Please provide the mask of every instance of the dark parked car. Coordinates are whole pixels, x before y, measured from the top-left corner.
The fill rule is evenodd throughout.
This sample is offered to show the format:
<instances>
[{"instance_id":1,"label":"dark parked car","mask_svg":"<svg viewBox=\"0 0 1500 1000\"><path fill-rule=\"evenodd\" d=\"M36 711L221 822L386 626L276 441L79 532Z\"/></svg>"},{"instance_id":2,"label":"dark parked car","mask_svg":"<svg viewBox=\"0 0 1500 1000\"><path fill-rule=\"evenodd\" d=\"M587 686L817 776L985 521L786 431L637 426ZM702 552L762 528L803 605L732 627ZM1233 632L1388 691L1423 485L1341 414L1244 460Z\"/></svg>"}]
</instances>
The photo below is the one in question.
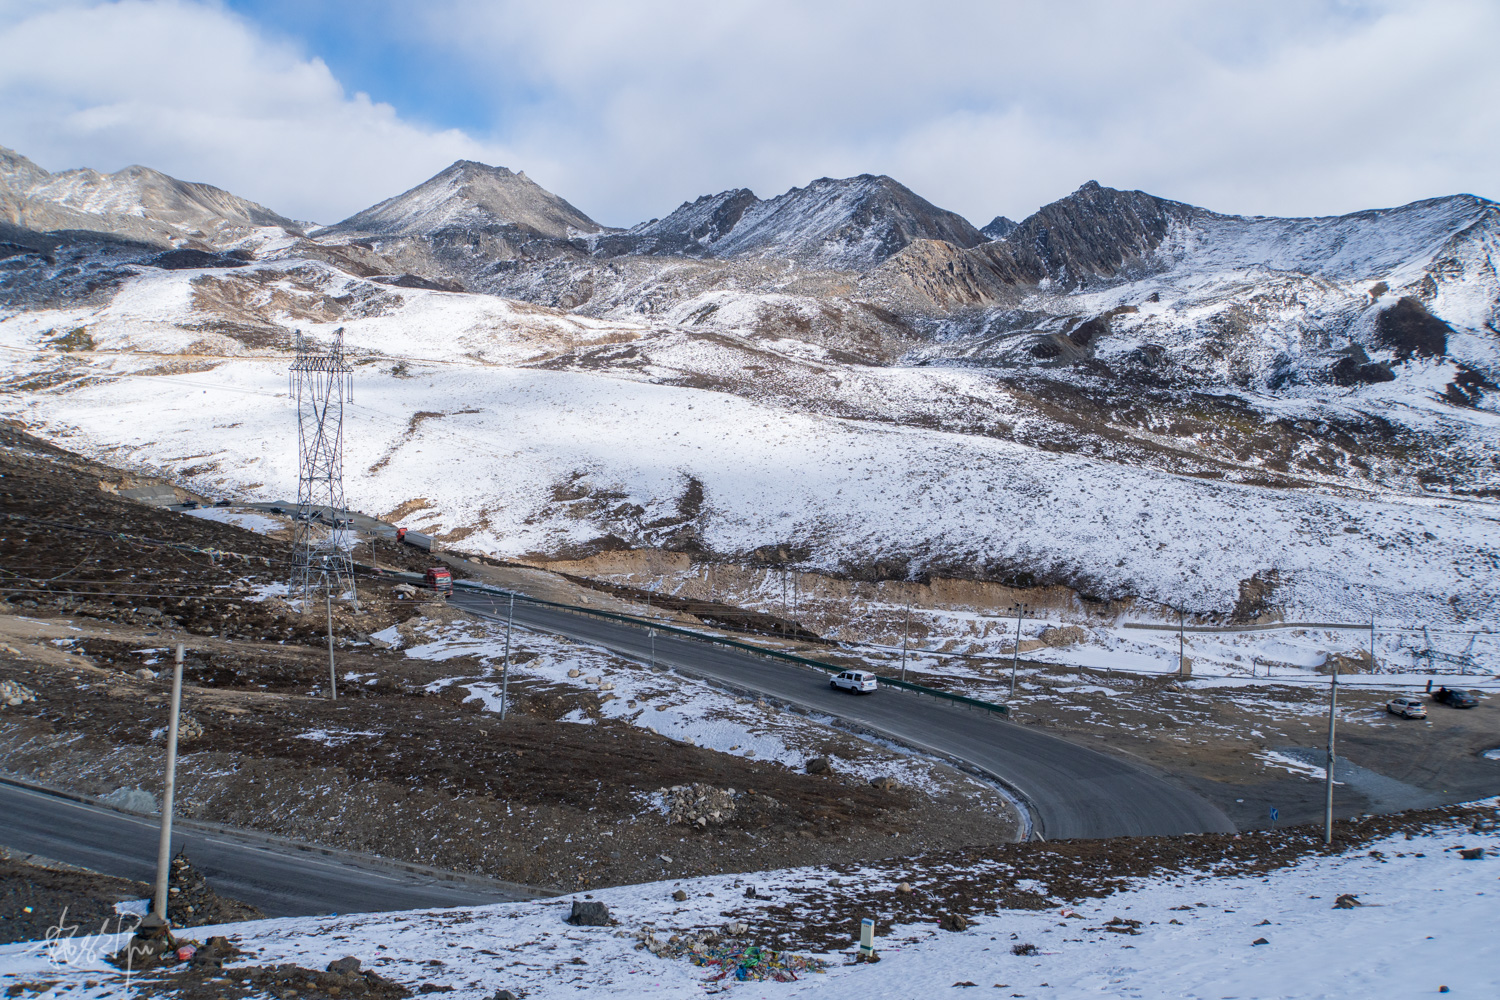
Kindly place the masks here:
<instances>
[{"instance_id":1,"label":"dark parked car","mask_svg":"<svg viewBox=\"0 0 1500 1000\"><path fill-rule=\"evenodd\" d=\"M227 499L221 499L216 501L214 505L216 507L228 507L232 505L231 501Z\"/></svg>"},{"instance_id":2,"label":"dark parked car","mask_svg":"<svg viewBox=\"0 0 1500 1000\"><path fill-rule=\"evenodd\" d=\"M1477 706L1478 700L1474 695L1466 691L1441 687L1434 692L1433 697L1435 701L1456 708L1471 708Z\"/></svg>"},{"instance_id":3,"label":"dark parked car","mask_svg":"<svg viewBox=\"0 0 1500 1000\"><path fill-rule=\"evenodd\" d=\"M199 507L198 501L189 499L183 501L181 504L182 509L195 509Z\"/></svg>"}]
</instances>

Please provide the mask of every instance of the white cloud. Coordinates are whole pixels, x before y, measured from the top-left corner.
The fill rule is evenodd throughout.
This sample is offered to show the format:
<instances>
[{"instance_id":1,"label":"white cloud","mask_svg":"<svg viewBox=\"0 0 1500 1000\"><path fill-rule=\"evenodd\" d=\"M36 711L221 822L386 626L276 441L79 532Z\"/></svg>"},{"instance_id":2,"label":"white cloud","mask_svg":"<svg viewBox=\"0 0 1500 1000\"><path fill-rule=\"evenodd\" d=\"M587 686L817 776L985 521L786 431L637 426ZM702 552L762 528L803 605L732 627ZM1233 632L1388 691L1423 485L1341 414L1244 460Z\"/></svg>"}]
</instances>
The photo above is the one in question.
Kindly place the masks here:
<instances>
[{"instance_id":1,"label":"white cloud","mask_svg":"<svg viewBox=\"0 0 1500 1000\"><path fill-rule=\"evenodd\" d=\"M345 91L322 62L265 39L244 21L218 8L179 2L127 2L26 10L0 32L0 141L53 170L85 165L110 171L137 162L188 180L211 182L290 216L331 222L412 185L458 158L505 159L506 150L453 131L424 130L402 120L394 108Z\"/></svg>"},{"instance_id":2,"label":"white cloud","mask_svg":"<svg viewBox=\"0 0 1500 1000\"><path fill-rule=\"evenodd\" d=\"M1230 211L1293 215L1343 212L1460 191L1500 195L1500 63L1489 51L1500 32L1500 7L1489 0L1228 0L1210 5L1193 0L916 4L846 0L689 3L672 0L554 4L456 0L417 7L387 6L369 14L462 64L499 109L490 136L419 128L392 108L346 92L320 60L263 36L255 25L212 6L173 1L55 9L21 1L0 8L0 141L49 166L145 164L228 188L290 214L332 220L412 185L460 156L520 168L606 224L630 224L705 193L746 185L765 197L823 175L884 172L981 224L998 212L1018 217L1092 179Z\"/></svg>"}]
</instances>

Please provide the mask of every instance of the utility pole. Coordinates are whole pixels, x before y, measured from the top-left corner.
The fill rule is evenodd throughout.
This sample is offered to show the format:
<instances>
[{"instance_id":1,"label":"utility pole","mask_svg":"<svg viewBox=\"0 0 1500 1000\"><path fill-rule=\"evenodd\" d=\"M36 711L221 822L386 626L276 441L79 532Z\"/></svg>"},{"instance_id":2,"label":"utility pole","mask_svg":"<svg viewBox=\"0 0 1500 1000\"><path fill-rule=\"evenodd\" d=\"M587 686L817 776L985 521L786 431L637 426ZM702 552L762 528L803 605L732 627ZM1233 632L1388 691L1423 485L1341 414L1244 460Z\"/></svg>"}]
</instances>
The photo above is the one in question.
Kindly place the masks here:
<instances>
[{"instance_id":1,"label":"utility pole","mask_svg":"<svg viewBox=\"0 0 1500 1000\"><path fill-rule=\"evenodd\" d=\"M506 718L508 703L508 675L511 657L511 638L513 625L515 596L511 593L509 601L509 609L505 642L505 649L502 673L502 694L501 717L502 721Z\"/></svg>"},{"instance_id":2,"label":"utility pole","mask_svg":"<svg viewBox=\"0 0 1500 1000\"><path fill-rule=\"evenodd\" d=\"M326 574L324 578L326 605L329 665L330 669L330 700L335 702L337 697L336 684L336 672L334 646L334 633L331 604L332 590L332 579Z\"/></svg>"},{"instance_id":3,"label":"utility pole","mask_svg":"<svg viewBox=\"0 0 1500 1000\"><path fill-rule=\"evenodd\" d=\"M1179 615L1179 676L1183 676L1186 668L1185 647L1185 640L1184 609L1180 605L1178 609Z\"/></svg>"},{"instance_id":4,"label":"utility pole","mask_svg":"<svg viewBox=\"0 0 1500 1000\"><path fill-rule=\"evenodd\" d=\"M1330 688L1326 769L1325 834L1325 845L1331 845L1332 839L1334 778L1336 757L1335 742L1338 665L1336 660L1331 660L1332 666Z\"/></svg>"},{"instance_id":5,"label":"utility pole","mask_svg":"<svg viewBox=\"0 0 1500 1000\"><path fill-rule=\"evenodd\" d=\"M653 628L649 628L648 633L650 641L650 658L649 665L654 672L655 666L655 642L657 631Z\"/></svg>"},{"instance_id":6,"label":"utility pole","mask_svg":"<svg viewBox=\"0 0 1500 1000\"><path fill-rule=\"evenodd\" d=\"M1375 614L1372 610L1370 630L1370 641L1369 645L1370 651L1370 670L1372 674L1376 672L1377 665L1375 647Z\"/></svg>"},{"instance_id":7,"label":"utility pole","mask_svg":"<svg viewBox=\"0 0 1500 1000\"><path fill-rule=\"evenodd\" d=\"M911 608L911 599L909 598L907 605L905 617L905 623L903 633L902 657L900 678L904 683L907 660L908 643Z\"/></svg>"},{"instance_id":8,"label":"utility pole","mask_svg":"<svg viewBox=\"0 0 1500 1000\"><path fill-rule=\"evenodd\" d=\"M161 810L161 817L153 911L162 921L166 921L172 825L175 789L175 771L179 725L184 649L179 643L175 650L167 743L167 751Z\"/></svg>"},{"instance_id":9,"label":"utility pole","mask_svg":"<svg viewBox=\"0 0 1500 1000\"><path fill-rule=\"evenodd\" d=\"M1022 620L1027 606L1023 603L1017 603L1015 607L1017 612L1017 626L1015 644L1013 652L1013 662L1010 689L1009 700L1014 700L1015 694L1016 678L1018 666L1019 646L1021 639L1021 632Z\"/></svg>"}]
</instances>

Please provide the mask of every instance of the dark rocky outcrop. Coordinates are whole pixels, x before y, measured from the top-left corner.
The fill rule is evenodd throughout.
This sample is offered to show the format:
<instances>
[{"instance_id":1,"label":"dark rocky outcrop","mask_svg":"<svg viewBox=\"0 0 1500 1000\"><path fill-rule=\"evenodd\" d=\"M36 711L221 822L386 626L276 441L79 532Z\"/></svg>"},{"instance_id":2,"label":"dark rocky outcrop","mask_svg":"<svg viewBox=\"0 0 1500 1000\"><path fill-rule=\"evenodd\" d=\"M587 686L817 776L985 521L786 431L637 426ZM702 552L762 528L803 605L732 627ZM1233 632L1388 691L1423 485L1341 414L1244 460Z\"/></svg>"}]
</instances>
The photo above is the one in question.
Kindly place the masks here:
<instances>
[{"instance_id":1,"label":"dark rocky outcrop","mask_svg":"<svg viewBox=\"0 0 1500 1000\"><path fill-rule=\"evenodd\" d=\"M1434 316L1416 299L1404 296L1392 307L1383 311L1377 319L1375 328L1379 343L1394 350L1398 361L1405 361L1413 356L1426 357L1441 357L1447 353L1447 336L1454 332L1447 323Z\"/></svg>"}]
</instances>

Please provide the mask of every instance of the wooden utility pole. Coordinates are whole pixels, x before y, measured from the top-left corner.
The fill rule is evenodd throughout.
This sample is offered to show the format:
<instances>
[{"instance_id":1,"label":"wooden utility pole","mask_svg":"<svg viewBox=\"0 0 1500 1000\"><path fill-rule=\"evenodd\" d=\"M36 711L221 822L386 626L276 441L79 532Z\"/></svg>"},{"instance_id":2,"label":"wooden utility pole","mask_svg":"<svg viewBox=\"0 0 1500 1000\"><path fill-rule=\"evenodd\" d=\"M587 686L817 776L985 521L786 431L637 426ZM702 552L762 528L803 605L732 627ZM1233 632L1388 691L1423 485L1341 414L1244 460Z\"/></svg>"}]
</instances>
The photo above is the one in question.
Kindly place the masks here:
<instances>
[{"instance_id":1,"label":"wooden utility pole","mask_svg":"<svg viewBox=\"0 0 1500 1000\"><path fill-rule=\"evenodd\" d=\"M1015 605L1017 612L1017 626L1015 643L1013 653L1013 662L1010 689L1009 700L1014 700L1021 634L1022 620L1027 606L1023 603L1018 603Z\"/></svg>"},{"instance_id":2,"label":"wooden utility pole","mask_svg":"<svg viewBox=\"0 0 1500 1000\"><path fill-rule=\"evenodd\" d=\"M167 742L167 750L161 809L161 823L159 837L153 911L161 920L166 921L171 844L171 836L175 789L175 771L179 726L184 650L184 646L179 643L175 649Z\"/></svg>"}]
</instances>

